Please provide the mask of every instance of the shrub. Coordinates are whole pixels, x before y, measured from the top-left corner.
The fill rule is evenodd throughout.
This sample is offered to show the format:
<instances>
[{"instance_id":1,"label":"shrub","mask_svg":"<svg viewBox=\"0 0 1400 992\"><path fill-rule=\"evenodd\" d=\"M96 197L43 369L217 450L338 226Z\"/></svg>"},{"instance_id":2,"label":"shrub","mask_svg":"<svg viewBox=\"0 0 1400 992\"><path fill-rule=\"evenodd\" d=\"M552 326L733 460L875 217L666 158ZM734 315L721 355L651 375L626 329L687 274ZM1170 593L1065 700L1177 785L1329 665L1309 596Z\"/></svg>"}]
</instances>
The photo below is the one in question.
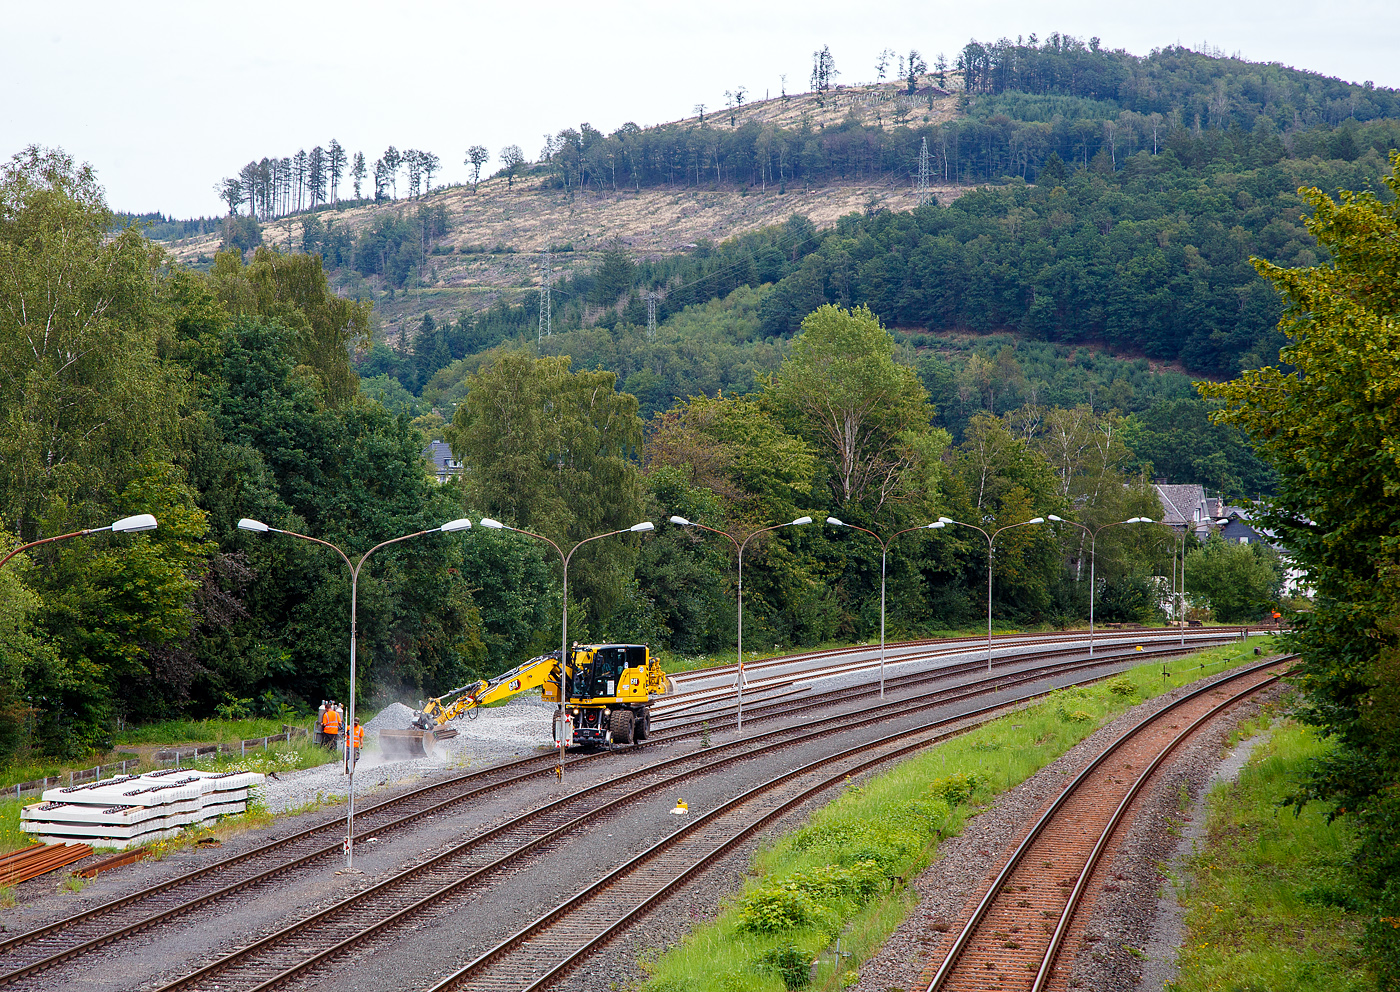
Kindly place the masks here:
<instances>
[{"instance_id":1,"label":"shrub","mask_svg":"<svg viewBox=\"0 0 1400 992\"><path fill-rule=\"evenodd\" d=\"M950 807L967 803L979 785L983 784L983 777L972 773L957 773L935 779L930 785L928 791L931 797L943 799Z\"/></svg>"},{"instance_id":2,"label":"shrub","mask_svg":"<svg viewBox=\"0 0 1400 992\"><path fill-rule=\"evenodd\" d=\"M812 925L818 916L817 907L805 893L794 888L766 886L755 890L742 898L738 912L737 928L741 931L755 933L772 933Z\"/></svg>"},{"instance_id":3,"label":"shrub","mask_svg":"<svg viewBox=\"0 0 1400 992\"><path fill-rule=\"evenodd\" d=\"M1120 676L1106 683L1108 690L1112 693L1126 697L1134 694L1136 690L1136 686L1131 680L1124 676Z\"/></svg>"},{"instance_id":4,"label":"shrub","mask_svg":"<svg viewBox=\"0 0 1400 992\"><path fill-rule=\"evenodd\" d=\"M811 977L810 965L807 954L793 944L786 943L762 953L758 963L761 970L776 974L780 977L787 989L806 988L810 983Z\"/></svg>"}]
</instances>

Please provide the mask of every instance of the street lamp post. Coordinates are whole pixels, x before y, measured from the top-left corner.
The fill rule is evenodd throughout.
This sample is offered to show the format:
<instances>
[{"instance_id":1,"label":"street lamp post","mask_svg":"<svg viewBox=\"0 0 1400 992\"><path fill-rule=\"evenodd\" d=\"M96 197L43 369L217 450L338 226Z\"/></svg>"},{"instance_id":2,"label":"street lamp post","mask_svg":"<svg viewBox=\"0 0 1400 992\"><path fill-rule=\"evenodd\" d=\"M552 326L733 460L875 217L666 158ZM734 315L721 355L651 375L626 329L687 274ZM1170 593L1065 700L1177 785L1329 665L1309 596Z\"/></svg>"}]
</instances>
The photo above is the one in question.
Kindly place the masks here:
<instances>
[{"instance_id":1,"label":"street lamp post","mask_svg":"<svg viewBox=\"0 0 1400 992\"><path fill-rule=\"evenodd\" d=\"M563 567L563 599L561 621L560 690L556 715L559 746L559 762L556 772L557 777L562 781L563 759L563 722L567 697L566 674L568 659L567 612L568 608L568 567L574 552L587 543L611 536L628 533L641 533L654 530L654 524L649 521L640 522L629 527L591 536L580 541L566 554L556 542L540 534L508 525L491 518L482 518L479 525L488 529L513 531L548 543L559 553Z\"/></svg>"},{"instance_id":2,"label":"street lamp post","mask_svg":"<svg viewBox=\"0 0 1400 992\"><path fill-rule=\"evenodd\" d=\"M1038 517L996 529L990 533L978 526L954 520L947 517L940 517L938 522L945 524L955 524L976 530L988 540L988 580L987 603L987 628L988 672L992 673L992 557L995 538L1002 532L1021 526L1043 524L1046 518Z\"/></svg>"},{"instance_id":3,"label":"street lamp post","mask_svg":"<svg viewBox=\"0 0 1400 992\"><path fill-rule=\"evenodd\" d=\"M695 523L683 517L673 515L669 519L671 523L686 527L696 527L726 537L737 549L738 588L737 597L737 645L738 667L736 679L737 708L736 715L736 732L742 732L742 709L744 681L744 659L742 647L743 625L743 554L748 542L760 534L792 526L800 526L812 523L812 518L808 516L799 517L789 522L763 528L750 533L741 543L726 532L701 524Z\"/></svg>"},{"instance_id":4,"label":"street lamp post","mask_svg":"<svg viewBox=\"0 0 1400 992\"><path fill-rule=\"evenodd\" d=\"M353 733L355 725L357 666L357 599L358 577L366 562L375 551L392 544L433 533L451 533L471 529L471 521L465 517L453 520L438 527L401 536L377 544L364 553L354 564L341 548L329 542L293 531L271 527L263 522L249 518L241 518L237 525L239 529L255 533L278 533L312 542L334 550L348 566L352 581L352 595L349 652L349 700L345 735L348 803L347 807L345 849L347 870L353 868L354 773L356 764L353 742Z\"/></svg>"},{"instance_id":5,"label":"street lamp post","mask_svg":"<svg viewBox=\"0 0 1400 992\"><path fill-rule=\"evenodd\" d=\"M1089 618L1090 624L1089 653L1091 659L1094 655L1094 608L1095 584L1096 538L1099 532L1110 527L1128 524L1153 523L1152 518L1142 517L1134 517L1124 521L1116 521L1102 525L1098 528L1091 529L1085 525L1051 514L1046 517L1052 522L1069 524L1080 529L1091 537L1091 570Z\"/></svg>"},{"instance_id":6,"label":"street lamp post","mask_svg":"<svg viewBox=\"0 0 1400 992\"><path fill-rule=\"evenodd\" d=\"M147 513L122 518L105 527L81 530L38 540L24 544L5 555L0 561L0 569L12 558L22 552L34 547L75 537L84 536L102 532L125 533L133 533L158 529L157 519L152 515Z\"/></svg>"},{"instance_id":7,"label":"street lamp post","mask_svg":"<svg viewBox=\"0 0 1400 992\"><path fill-rule=\"evenodd\" d=\"M1187 553L1187 539L1191 532L1189 524L1183 529L1181 541L1180 590L1177 595L1178 611L1179 643L1184 647L1184 634L1187 624L1185 613L1185 561ZM1226 526L1229 522L1229 518L1219 518L1214 521L1218 526ZM1174 561L1174 583L1176 578Z\"/></svg>"},{"instance_id":8,"label":"street lamp post","mask_svg":"<svg viewBox=\"0 0 1400 992\"><path fill-rule=\"evenodd\" d=\"M947 525L941 520L901 530L893 535L887 543L874 532L861 526L846 523L832 516L828 516L826 521L828 525L853 529L866 533L875 539L880 545L882 550L881 567L881 611L880 634L880 698L884 699L885 681L885 631L886 609L886 566L888 550L893 541L903 534L924 529L941 529Z\"/></svg>"}]
</instances>

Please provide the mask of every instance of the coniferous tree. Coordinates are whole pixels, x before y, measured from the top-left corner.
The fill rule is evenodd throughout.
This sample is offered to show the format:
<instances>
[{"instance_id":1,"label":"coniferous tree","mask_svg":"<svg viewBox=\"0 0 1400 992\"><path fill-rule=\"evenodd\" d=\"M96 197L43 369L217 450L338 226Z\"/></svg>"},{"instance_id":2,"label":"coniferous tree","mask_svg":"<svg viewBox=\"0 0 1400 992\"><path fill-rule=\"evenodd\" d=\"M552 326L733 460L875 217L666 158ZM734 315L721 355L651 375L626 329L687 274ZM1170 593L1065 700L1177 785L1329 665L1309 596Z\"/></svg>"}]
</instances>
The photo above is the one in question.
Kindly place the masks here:
<instances>
[{"instance_id":1,"label":"coniferous tree","mask_svg":"<svg viewBox=\"0 0 1400 992\"><path fill-rule=\"evenodd\" d=\"M927 65L925 61L916 50L911 50L905 64L907 88L907 93L912 94L917 90L917 78L927 71Z\"/></svg>"},{"instance_id":2,"label":"coniferous tree","mask_svg":"<svg viewBox=\"0 0 1400 992\"><path fill-rule=\"evenodd\" d=\"M256 201L255 196L258 184L258 166L256 162L250 161L241 170L239 176L245 199L250 207L250 216L256 216Z\"/></svg>"},{"instance_id":3,"label":"coniferous tree","mask_svg":"<svg viewBox=\"0 0 1400 992\"><path fill-rule=\"evenodd\" d=\"M420 163L424 174L425 194L431 192L432 186L432 177L434 173L440 170L441 164L439 157L435 153L427 152L420 152Z\"/></svg>"},{"instance_id":4,"label":"coniferous tree","mask_svg":"<svg viewBox=\"0 0 1400 992\"><path fill-rule=\"evenodd\" d=\"M332 139L327 152L327 168L330 179L329 198L331 203L338 202L338 186L346 166L346 152L336 139Z\"/></svg>"},{"instance_id":5,"label":"coniferous tree","mask_svg":"<svg viewBox=\"0 0 1400 992\"><path fill-rule=\"evenodd\" d=\"M382 157L374 161L373 170L374 200L379 201L384 199L386 190L390 181L390 169Z\"/></svg>"},{"instance_id":6,"label":"coniferous tree","mask_svg":"<svg viewBox=\"0 0 1400 992\"><path fill-rule=\"evenodd\" d=\"M354 156L354 160L351 170L351 174L353 181L353 188L356 201L361 199L361 192L362 184L367 172L365 159L362 152L357 151Z\"/></svg>"},{"instance_id":7,"label":"coniferous tree","mask_svg":"<svg viewBox=\"0 0 1400 992\"><path fill-rule=\"evenodd\" d=\"M307 167L307 181L310 206L313 209L326 199L326 154L322 147L316 145L308 156Z\"/></svg>"},{"instance_id":8,"label":"coniferous tree","mask_svg":"<svg viewBox=\"0 0 1400 992\"><path fill-rule=\"evenodd\" d=\"M283 157L280 161L279 169L280 175L280 189L281 207L279 213L285 215L291 212L291 202L293 186L293 165L291 157Z\"/></svg>"},{"instance_id":9,"label":"coniferous tree","mask_svg":"<svg viewBox=\"0 0 1400 992\"><path fill-rule=\"evenodd\" d=\"M299 150L293 158L294 180L294 199L293 210L298 211L302 209L307 173L307 153L303 150Z\"/></svg>"},{"instance_id":10,"label":"coniferous tree","mask_svg":"<svg viewBox=\"0 0 1400 992\"><path fill-rule=\"evenodd\" d=\"M415 149L407 149L401 157L408 170L408 181L410 198L415 198L419 195L422 183L422 169L421 152Z\"/></svg>"},{"instance_id":11,"label":"coniferous tree","mask_svg":"<svg viewBox=\"0 0 1400 992\"><path fill-rule=\"evenodd\" d=\"M393 191L393 198L397 199L397 173L403 162L403 158L400 152L391 144L386 150L381 160L387 172L388 182Z\"/></svg>"}]
</instances>

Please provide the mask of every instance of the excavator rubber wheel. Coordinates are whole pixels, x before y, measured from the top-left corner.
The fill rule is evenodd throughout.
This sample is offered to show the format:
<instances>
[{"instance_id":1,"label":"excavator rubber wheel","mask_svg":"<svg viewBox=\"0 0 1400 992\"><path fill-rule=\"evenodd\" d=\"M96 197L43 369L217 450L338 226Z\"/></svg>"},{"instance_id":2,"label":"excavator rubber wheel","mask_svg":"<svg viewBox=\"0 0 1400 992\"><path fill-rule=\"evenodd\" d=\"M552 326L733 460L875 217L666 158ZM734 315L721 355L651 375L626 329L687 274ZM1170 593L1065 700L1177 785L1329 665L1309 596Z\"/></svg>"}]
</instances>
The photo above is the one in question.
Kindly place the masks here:
<instances>
[{"instance_id":1,"label":"excavator rubber wheel","mask_svg":"<svg viewBox=\"0 0 1400 992\"><path fill-rule=\"evenodd\" d=\"M634 742L641 742L647 739L649 735L649 710L644 709L638 713L634 722Z\"/></svg>"},{"instance_id":2,"label":"excavator rubber wheel","mask_svg":"<svg viewBox=\"0 0 1400 992\"><path fill-rule=\"evenodd\" d=\"M631 710L622 709L612 712L610 723L613 744L631 744L633 740L634 716Z\"/></svg>"}]
</instances>

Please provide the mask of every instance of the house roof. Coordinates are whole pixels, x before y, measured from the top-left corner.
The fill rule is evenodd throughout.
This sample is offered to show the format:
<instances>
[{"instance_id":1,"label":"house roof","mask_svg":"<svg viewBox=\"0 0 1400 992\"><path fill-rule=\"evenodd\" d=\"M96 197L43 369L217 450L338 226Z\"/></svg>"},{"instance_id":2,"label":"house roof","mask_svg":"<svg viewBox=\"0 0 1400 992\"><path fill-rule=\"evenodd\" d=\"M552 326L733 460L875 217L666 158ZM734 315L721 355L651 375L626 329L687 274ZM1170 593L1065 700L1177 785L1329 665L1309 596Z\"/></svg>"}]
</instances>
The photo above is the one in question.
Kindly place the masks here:
<instances>
[{"instance_id":1,"label":"house roof","mask_svg":"<svg viewBox=\"0 0 1400 992\"><path fill-rule=\"evenodd\" d=\"M1198 508L1202 508L1206 500L1203 486L1196 484L1171 485L1167 484L1155 484L1155 488L1163 509L1163 523L1181 527L1187 527L1203 521L1198 520L1196 512Z\"/></svg>"}]
</instances>

